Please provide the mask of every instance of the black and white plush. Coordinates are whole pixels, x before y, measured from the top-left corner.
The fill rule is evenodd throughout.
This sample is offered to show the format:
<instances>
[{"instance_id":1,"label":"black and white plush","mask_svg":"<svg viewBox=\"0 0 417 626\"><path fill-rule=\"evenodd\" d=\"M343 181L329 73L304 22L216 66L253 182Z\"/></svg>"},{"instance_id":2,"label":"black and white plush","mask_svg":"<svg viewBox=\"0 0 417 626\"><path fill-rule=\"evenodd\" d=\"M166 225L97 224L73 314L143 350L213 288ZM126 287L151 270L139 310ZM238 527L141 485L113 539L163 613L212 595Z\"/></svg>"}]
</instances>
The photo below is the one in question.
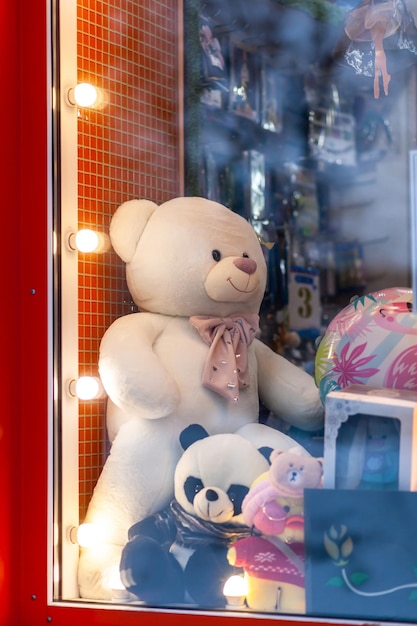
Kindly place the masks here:
<instances>
[{"instance_id":1,"label":"black and white plush","mask_svg":"<svg viewBox=\"0 0 417 626\"><path fill-rule=\"evenodd\" d=\"M150 604L189 603L204 607L222 607L225 603L223 588L225 582L236 570L228 563L226 555L230 544L239 539L250 535L250 529L243 522L241 504L253 481L269 468L268 459L272 448L258 448L241 434L219 434L210 436L201 426L191 425L180 434L180 442L185 451L177 465L175 473L175 498L168 508L141 521L131 527L129 531L129 540L123 551L121 561L121 578L127 590L139 599Z\"/></svg>"}]
</instances>

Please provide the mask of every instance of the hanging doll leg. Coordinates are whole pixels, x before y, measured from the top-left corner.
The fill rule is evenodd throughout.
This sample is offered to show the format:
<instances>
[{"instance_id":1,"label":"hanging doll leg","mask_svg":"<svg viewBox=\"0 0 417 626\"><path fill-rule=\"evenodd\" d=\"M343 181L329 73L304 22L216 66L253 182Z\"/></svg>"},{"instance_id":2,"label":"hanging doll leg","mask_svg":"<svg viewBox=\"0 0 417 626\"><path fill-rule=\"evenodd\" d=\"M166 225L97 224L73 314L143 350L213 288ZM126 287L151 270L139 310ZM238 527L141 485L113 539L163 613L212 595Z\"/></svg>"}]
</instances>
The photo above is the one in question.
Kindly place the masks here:
<instances>
[{"instance_id":1,"label":"hanging doll leg","mask_svg":"<svg viewBox=\"0 0 417 626\"><path fill-rule=\"evenodd\" d=\"M386 96L388 95L388 87L391 77L387 70L386 60L386 56L383 44L385 29L385 23L378 23L373 27L371 29L372 39L375 46L375 59L374 82L374 95L375 99L378 99L380 94L380 77L382 77L383 89Z\"/></svg>"}]
</instances>

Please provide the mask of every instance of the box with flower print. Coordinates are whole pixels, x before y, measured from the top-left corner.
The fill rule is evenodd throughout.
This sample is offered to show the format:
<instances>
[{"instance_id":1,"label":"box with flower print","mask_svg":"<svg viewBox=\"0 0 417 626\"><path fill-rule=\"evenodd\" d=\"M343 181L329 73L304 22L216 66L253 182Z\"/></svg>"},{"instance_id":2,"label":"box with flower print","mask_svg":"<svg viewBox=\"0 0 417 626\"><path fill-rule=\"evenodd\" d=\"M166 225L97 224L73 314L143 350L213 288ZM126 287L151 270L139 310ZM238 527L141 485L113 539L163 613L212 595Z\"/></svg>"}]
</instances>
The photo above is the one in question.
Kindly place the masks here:
<instances>
[{"instance_id":1,"label":"box with flower print","mask_svg":"<svg viewBox=\"0 0 417 626\"><path fill-rule=\"evenodd\" d=\"M323 489L305 490L304 498L305 528L305 558L306 608L308 616L322 618L368 620L379 623L394 622L416 622L417 608L417 544L415 540L415 521L417 514L417 493L401 491L374 491Z\"/></svg>"}]
</instances>

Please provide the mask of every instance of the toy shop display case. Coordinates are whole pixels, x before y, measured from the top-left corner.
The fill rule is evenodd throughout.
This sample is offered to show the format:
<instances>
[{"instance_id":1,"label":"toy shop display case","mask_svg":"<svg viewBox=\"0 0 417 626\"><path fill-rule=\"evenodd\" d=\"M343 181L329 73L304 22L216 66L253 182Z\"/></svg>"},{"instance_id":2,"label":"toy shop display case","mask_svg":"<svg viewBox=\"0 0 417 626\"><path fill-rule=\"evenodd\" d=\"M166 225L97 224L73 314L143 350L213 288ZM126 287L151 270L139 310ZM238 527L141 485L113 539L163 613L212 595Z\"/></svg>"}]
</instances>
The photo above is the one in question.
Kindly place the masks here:
<instances>
[{"instance_id":1,"label":"toy shop display case","mask_svg":"<svg viewBox=\"0 0 417 626\"><path fill-rule=\"evenodd\" d=\"M114 434L106 426L107 397L97 368L102 337L115 320L138 312L126 283L125 266L110 244L110 221L118 207L131 198L147 198L159 205L177 196L202 196L223 204L249 221L262 244L270 273L261 312L261 339L302 369L313 371L317 338L324 333L330 320L353 296L411 282L409 153L416 148L416 76L413 46L409 44L397 67L394 63L388 88L381 77L379 98L371 75L350 69L348 52L357 53L355 38L347 42L343 25L351 8L336 2L305 3L300 6L274 0L146 2L131 0L97 2L56 0L48 18L52 116L49 123L48 303L48 392L47 461L48 534L40 545L47 568L47 590L41 610L34 591L24 614L58 624L88 623L107 624L219 624L229 619L257 624L268 620L300 623L384 621L416 622L416 557L411 520L417 515L415 493L415 408L405 415L393 409L381 413L400 427L397 451L401 483L394 488L366 490L330 484L338 448L320 432L311 437L272 415L260 419L282 429L312 453L315 472L325 463L325 488L306 487L298 517L304 517L305 535L301 541L290 539L249 534L245 539L255 540L250 548L237 542L228 558L243 589L223 588L221 604L211 605L190 601L143 600L126 591L117 565L105 571L106 594L80 593L80 555L104 555L99 528L88 522L93 492L111 451ZM78 100L78 85L97 88L94 102ZM259 562L270 573L261 582L253 572ZM409 23L401 41L417 42ZM402 540L391 542L392 528ZM370 55L361 39L360 54ZM366 408L368 418L380 409ZM392 218L392 204L399 208Z\"/></svg>"}]
</instances>

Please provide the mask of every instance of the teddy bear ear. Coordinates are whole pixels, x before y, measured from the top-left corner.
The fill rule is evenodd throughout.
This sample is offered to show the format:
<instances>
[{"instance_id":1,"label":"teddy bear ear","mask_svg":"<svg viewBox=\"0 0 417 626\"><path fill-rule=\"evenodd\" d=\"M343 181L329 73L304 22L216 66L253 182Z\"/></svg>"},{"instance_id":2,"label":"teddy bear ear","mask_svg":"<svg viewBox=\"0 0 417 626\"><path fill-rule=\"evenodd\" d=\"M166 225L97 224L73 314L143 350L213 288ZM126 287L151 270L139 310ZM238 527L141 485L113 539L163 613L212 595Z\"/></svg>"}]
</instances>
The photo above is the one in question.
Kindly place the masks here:
<instances>
[{"instance_id":1,"label":"teddy bear ear","mask_svg":"<svg viewBox=\"0 0 417 626\"><path fill-rule=\"evenodd\" d=\"M112 218L110 226L110 239L113 247L118 256L126 263L131 261L135 252L138 242L150 217L159 206L152 201L135 199L126 202L119 206Z\"/></svg>"},{"instance_id":2,"label":"teddy bear ear","mask_svg":"<svg viewBox=\"0 0 417 626\"><path fill-rule=\"evenodd\" d=\"M305 451L302 447L298 446L297 446L290 448L288 451L289 453L300 456L305 456Z\"/></svg>"},{"instance_id":3,"label":"teddy bear ear","mask_svg":"<svg viewBox=\"0 0 417 626\"><path fill-rule=\"evenodd\" d=\"M267 461L270 462L271 455L273 451L273 448L267 446L263 446L258 449L258 450Z\"/></svg>"},{"instance_id":4,"label":"teddy bear ear","mask_svg":"<svg viewBox=\"0 0 417 626\"><path fill-rule=\"evenodd\" d=\"M199 440L203 439L209 436L208 432L199 424L192 424L183 430L180 434L180 443L184 451L194 443Z\"/></svg>"}]
</instances>

